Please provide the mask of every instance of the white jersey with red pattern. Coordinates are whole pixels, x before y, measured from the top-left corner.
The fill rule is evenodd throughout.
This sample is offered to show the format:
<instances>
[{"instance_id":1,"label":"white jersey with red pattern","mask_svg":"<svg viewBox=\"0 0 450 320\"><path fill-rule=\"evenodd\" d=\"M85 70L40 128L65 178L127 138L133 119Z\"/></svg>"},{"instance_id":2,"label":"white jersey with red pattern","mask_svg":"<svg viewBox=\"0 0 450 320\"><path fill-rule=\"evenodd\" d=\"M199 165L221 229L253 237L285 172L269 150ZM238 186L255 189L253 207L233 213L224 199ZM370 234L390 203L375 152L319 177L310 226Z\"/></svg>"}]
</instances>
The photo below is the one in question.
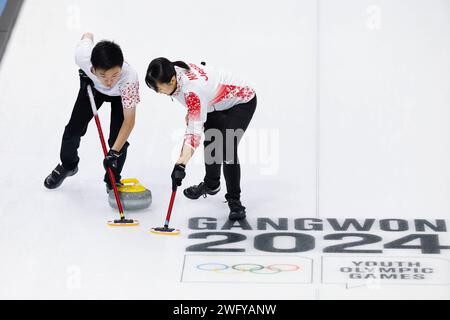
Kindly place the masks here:
<instances>
[{"instance_id":1,"label":"white jersey with red pattern","mask_svg":"<svg viewBox=\"0 0 450 320\"><path fill-rule=\"evenodd\" d=\"M185 136L185 144L195 149L200 145L201 137L203 133L203 126L207 119L207 114L216 111L221 111L229 109L236 105L249 102L255 97L255 91L245 82L229 73L189 63L191 70L175 67L177 78L177 87L172 96L188 108L188 124Z\"/></svg>"},{"instance_id":2,"label":"white jersey with red pattern","mask_svg":"<svg viewBox=\"0 0 450 320\"><path fill-rule=\"evenodd\" d=\"M119 79L115 85L110 88L103 85L99 80L92 72L91 55L94 47L94 43L88 37L78 42L75 57L76 63L86 74L93 82L95 89L104 94L110 96L121 96L122 100L123 108L127 109L136 107L140 101L138 76L135 70L126 62L124 62Z\"/></svg>"}]
</instances>

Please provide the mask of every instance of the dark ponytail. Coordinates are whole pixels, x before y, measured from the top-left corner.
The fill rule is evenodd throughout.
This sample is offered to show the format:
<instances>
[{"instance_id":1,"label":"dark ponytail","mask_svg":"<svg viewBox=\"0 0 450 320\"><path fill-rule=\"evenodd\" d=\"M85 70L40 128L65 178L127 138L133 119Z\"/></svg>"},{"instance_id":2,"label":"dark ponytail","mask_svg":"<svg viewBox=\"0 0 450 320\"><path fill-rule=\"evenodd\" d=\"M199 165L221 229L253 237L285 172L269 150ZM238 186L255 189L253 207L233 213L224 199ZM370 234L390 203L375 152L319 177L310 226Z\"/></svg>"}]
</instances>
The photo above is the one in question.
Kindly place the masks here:
<instances>
[{"instance_id":1,"label":"dark ponytail","mask_svg":"<svg viewBox=\"0 0 450 320\"><path fill-rule=\"evenodd\" d=\"M145 80L148 87L156 91L157 91L157 83L169 83L172 77L176 75L175 66L189 70L191 69L185 62L181 61L172 62L166 58L162 57L153 60L150 64L147 71Z\"/></svg>"},{"instance_id":2,"label":"dark ponytail","mask_svg":"<svg viewBox=\"0 0 450 320\"><path fill-rule=\"evenodd\" d=\"M175 66L185 69L190 70L190 68L185 62L181 61L176 61L171 63L173 64L171 65Z\"/></svg>"}]
</instances>

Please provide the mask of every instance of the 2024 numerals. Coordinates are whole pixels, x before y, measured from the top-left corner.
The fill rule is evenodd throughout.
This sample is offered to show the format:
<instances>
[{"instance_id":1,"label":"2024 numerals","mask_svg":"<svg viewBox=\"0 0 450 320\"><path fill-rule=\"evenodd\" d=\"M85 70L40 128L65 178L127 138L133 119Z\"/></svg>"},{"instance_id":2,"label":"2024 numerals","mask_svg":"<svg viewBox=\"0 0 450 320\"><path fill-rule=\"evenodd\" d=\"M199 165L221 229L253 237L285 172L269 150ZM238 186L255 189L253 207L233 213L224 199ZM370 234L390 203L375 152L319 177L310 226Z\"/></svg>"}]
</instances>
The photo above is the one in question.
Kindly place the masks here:
<instances>
[{"instance_id":1,"label":"2024 numerals","mask_svg":"<svg viewBox=\"0 0 450 320\"><path fill-rule=\"evenodd\" d=\"M450 249L450 246L441 246L438 234L411 234L383 244L383 238L377 235L361 233L334 233L323 236L323 240L328 241L334 240L341 241L349 239L349 241L335 245L324 247L323 253L342 253L379 254L383 253L383 249L416 250L420 250L422 254L440 254L441 250ZM316 248L316 238L309 234L290 232L278 232L276 233L264 233L255 236L253 240L254 248L260 251L274 253L296 253L312 251ZM189 234L189 239L205 239L220 236L225 239L201 243L189 246L185 251L192 252L245 252L246 248L226 247L217 247L242 242L247 240L247 236L239 233L227 232L202 232ZM290 248L277 248L275 242L278 237L289 237L296 244ZM377 243L382 244L381 249L368 249L362 248L363 246L372 245Z\"/></svg>"}]
</instances>

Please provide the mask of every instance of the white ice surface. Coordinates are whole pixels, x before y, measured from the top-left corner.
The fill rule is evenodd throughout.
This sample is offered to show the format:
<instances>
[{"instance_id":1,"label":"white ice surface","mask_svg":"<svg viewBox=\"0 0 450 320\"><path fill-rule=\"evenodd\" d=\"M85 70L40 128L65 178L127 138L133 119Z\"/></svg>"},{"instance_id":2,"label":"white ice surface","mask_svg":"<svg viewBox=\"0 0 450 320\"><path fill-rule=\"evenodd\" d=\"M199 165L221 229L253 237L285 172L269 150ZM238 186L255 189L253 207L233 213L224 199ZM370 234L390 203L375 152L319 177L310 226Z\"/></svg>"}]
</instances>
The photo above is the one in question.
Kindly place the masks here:
<instances>
[{"instance_id":1,"label":"white ice surface","mask_svg":"<svg viewBox=\"0 0 450 320\"><path fill-rule=\"evenodd\" d=\"M315 275L312 284L260 283L198 283L181 281L187 246L199 242L188 238L188 217L217 217L222 225L228 213L223 200L224 190L216 197L192 202L179 195L174 206L173 225L182 229L182 236L171 238L148 235L147 230L163 223L170 195L170 173L180 144L185 111L176 103L147 89L143 81L147 65L154 57L165 56L173 60L201 61L233 71L254 84L260 98L257 111L241 148L243 167L242 195L252 226L258 217L319 218L356 218L449 219L450 205L450 2L445 0L384 1L348 0L219 1L63 0L27 0L24 5L0 69L0 186L0 298L113 299L393 299L450 298L449 285L357 287L350 289L340 284L322 284L320 277L321 248L298 255L314 260ZM85 31L94 32L96 39L113 39L122 46L127 61L139 71L142 98L124 175L138 178L154 193L151 210L129 215L142 221L138 229L109 229L105 223L117 215L108 205L103 184L102 154L95 126L92 122L80 148L80 172L55 191L45 190L43 180L57 164L62 134L78 91L77 69L74 63L74 46ZM200 182L204 174L200 149L188 170L185 186ZM106 103L99 113L104 129L108 129L109 107ZM392 255L423 257L418 251L406 250ZM265 254L255 250L248 239L246 254ZM449 232L441 234L441 243L450 245ZM443 250L439 258L450 259L450 250ZM372 21L374 11L378 11L380 21ZM249 239L258 232L247 232Z\"/></svg>"}]
</instances>

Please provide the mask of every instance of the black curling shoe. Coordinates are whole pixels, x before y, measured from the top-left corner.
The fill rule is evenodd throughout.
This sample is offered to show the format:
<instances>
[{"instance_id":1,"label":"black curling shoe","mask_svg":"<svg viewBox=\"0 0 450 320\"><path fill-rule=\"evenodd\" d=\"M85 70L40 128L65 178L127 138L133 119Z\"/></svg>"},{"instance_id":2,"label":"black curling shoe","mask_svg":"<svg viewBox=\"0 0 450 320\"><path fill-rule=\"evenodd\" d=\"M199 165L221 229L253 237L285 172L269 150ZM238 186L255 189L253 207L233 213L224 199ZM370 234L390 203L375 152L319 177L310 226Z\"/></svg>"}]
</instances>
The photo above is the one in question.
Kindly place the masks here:
<instances>
[{"instance_id":1,"label":"black curling shoe","mask_svg":"<svg viewBox=\"0 0 450 320\"><path fill-rule=\"evenodd\" d=\"M189 187L185 189L183 193L186 197L190 199L195 200L201 197L202 195L205 199L208 195L213 195L217 194L220 190L220 183L217 188L213 189L209 188L204 182L202 182L198 185Z\"/></svg>"},{"instance_id":2,"label":"black curling shoe","mask_svg":"<svg viewBox=\"0 0 450 320\"><path fill-rule=\"evenodd\" d=\"M240 200L233 199L229 199L228 201L228 205L230 209L229 220L233 221L244 220L246 217L246 208L241 204Z\"/></svg>"},{"instance_id":3,"label":"black curling shoe","mask_svg":"<svg viewBox=\"0 0 450 320\"><path fill-rule=\"evenodd\" d=\"M45 180L44 183L45 187L49 189L55 189L59 187L67 177L74 176L78 171L78 167L72 170L66 170L63 166L59 164Z\"/></svg>"}]
</instances>

